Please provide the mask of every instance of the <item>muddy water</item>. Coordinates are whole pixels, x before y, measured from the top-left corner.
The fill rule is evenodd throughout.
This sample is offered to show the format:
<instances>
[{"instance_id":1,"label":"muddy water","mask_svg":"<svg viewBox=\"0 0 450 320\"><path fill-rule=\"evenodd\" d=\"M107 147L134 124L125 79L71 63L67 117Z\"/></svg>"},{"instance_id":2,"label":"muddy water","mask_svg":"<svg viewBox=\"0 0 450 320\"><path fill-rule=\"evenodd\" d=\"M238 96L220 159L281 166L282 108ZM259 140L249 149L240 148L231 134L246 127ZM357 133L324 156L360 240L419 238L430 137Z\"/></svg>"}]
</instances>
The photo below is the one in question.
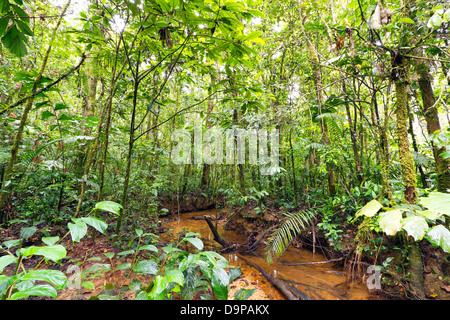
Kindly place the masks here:
<instances>
[{"instance_id":1,"label":"muddy water","mask_svg":"<svg viewBox=\"0 0 450 320\"><path fill-rule=\"evenodd\" d=\"M271 265L266 264L264 258L264 250L260 248L250 254L245 255L245 259L249 260L263 268L268 273L277 278L288 280L292 286L310 298L316 300L363 300L372 299L365 285L355 282L348 286L345 282L346 278L341 269L334 267L332 262L320 264L310 264L310 262L318 262L327 260L324 256L318 253L313 254L311 251L290 246L281 257ZM179 232L184 229L200 233L206 250L218 250L222 247L213 240L213 235L205 220L197 220L189 218L207 215L215 216L215 210L181 214L178 220L165 222L165 227L174 230L170 232ZM235 253L224 253L223 255L233 267L241 266L243 277L260 288L264 293L266 298L277 300L284 299L280 292L269 283L257 270L246 263ZM234 242L240 244L246 243L246 238L232 231L225 231L219 223L218 230L222 238L229 242ZM307 263L303 265L288 266L287 263Z\"/></svg>"}]
</instances>

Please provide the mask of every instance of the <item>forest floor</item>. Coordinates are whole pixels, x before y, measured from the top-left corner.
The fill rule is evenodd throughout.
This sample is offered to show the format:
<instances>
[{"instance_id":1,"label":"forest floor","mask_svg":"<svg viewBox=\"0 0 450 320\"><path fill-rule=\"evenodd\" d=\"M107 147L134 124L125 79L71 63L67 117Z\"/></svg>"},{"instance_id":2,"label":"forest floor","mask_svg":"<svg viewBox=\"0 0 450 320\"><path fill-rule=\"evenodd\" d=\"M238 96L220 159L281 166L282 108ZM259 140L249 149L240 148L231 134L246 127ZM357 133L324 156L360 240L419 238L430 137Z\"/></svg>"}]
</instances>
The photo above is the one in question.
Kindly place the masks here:
<instances>
[{"instance_id":1,"label":"forest floor","mask_svg":"<svg viewBox=\"0 0 450 320\"><path fill-rule=\"evenodd\" d=\"M41 257L35 256L23 260L23 265L26 270L38 269L42 268L63 271L69 279L73 273L69 272L74 265L83 270L88 270L94 266L111 265L104 269L95 268L94 272L82 277L81 282L90 281L94 288L66 289L58 291L58 300L86 300L95 298L99 296L105 298L117 296L121 288L126 288L135 280L141 281L143 285L147 285L152 279L152 275L138 275L128 270L114 270L121 264L133 261L133 255L121 258L118 255L122 250L112 245L108 235L103 235L93 230L94 233L89 232L87 236L75 244L68 236L60 242L66 249L68 255L58 264L51 261L47 262L43 261ZM241 288L256 290L248 300L277 300L282 299L282 295L270 288L270 284L266 282L257 280L256 272L251 268L241 268L242 274L230 284L229 299L233 298L234 293ZM0 229L0 240L5 241L20 238L20 229L25 226L21 223L16 223L5 229ZM41 235L38 233L24 241L23 246L39 246L44 244L40 240ZM46 227L51 236L58 236L62 239L68 230L62 227ZM122 290L119 296L120 300L135 300L135 290ZM9 276L14 274L15 264L5 267L3 274ZM53 299L47 297L29 297L28 300L42 300ZM110 259L104 254L114 253L114 257ZM200 299L199 292L194 296L194 300ZM168 243L159 243L163 246Z\"/></svg>"}]
</instances>

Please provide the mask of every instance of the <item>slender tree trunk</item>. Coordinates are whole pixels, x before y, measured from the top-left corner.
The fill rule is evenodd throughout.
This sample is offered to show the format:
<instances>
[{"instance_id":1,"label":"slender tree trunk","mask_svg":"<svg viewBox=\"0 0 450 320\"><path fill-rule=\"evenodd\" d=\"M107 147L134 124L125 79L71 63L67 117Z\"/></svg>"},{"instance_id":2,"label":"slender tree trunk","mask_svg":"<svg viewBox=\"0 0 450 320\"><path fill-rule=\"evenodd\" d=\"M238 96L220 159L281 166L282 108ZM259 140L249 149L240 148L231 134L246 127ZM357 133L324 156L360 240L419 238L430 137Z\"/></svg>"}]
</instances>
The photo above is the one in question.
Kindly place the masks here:
<instances>
[{"instance_id":1,"label":"slender tree trunk","mask_svg":"<svg viewBox=\"0 0 450 320\"><path fill-rule=\"evenodd\" d=\"M140 83L138 77L139 73L140 55L140 51L137 58L135 74L134 90L133 99L133 106L131 118L130 130L128 152L127 159L127 163L125 175L123 191L121 203L123 208L119 215L116 227L116 234L120 231L123 218L126 208L128 193L129 183L131 171L131 166L134 144L135 122L136 118L137 104L137 100L139 85Z\"/></svg>"},{"instance_id":2,"label":"slender tree trunk","mask_svg":"<svg viewBox=\"0 0 450 320\"><path fill-rule=\"evenodd\" d=\"M350 108L348 100L346 87L345 80L343 80L342 85L342 89L344 93L345 97L345 106L347 115L347 119L349 124L350 134L355 162L355 166L357 177L358 182L361 184L363 181L363 175L362 168L359 156L356 135L354 130L353 123L351 115Z\"/></svg>"},{"instance_id":3,"label":"slender tree trunk","mask_svg":"<svg viewBox=\"0 0 450 320\"><path fill-rule=\"evenodd\" d=\"M413 115L410 109L409 103L408 102L407 106L409 125L408 133L409 132L410 133L412 141L413 148L417 155L419 152L418 146L417 144L416 137L414 133L413 122ZM417 167L419 171L422 183L422 187L424 188L428 188L428 185L424 171L421 165L419 164L418 163Z\"/></svg>"},{"instance_id":4,"label":"slender tree trunk","mask_svg":"<svg viewBox=\"0 0 450 320\"><path fill-rule=\"evenodd\" d=\"M313 61L313 66L314 74L313 78L317 101L319 108L318 114L321 115L322 113L323 100L322 89L322 74L320 68L320 60L318 56L315 48L311 41L308 37L302 22L301 26L303 34L306 40L306 44L309 52ZM335 178L332 164L326 159L325 160L327 175L329 196L334 196L336 192L335 183ZM329 145L330 143L329 134L327 124L324 119L320 119L319 124L321 131L321 143L325 145ZM306 14L301 11L301 4L300 7L300 18L303 20Z\"/></svg>"}]
</instances>

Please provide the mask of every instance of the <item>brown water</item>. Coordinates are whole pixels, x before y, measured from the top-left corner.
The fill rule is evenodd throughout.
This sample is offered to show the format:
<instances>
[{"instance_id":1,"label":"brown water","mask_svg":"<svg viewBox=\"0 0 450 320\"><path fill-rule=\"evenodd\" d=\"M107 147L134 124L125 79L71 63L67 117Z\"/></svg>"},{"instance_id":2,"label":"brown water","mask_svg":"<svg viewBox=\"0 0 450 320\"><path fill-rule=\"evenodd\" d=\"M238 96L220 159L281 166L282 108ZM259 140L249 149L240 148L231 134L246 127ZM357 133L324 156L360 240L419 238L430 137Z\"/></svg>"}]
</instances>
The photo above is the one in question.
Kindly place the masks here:
<instances>
[{"instance_id":1,"label":"brown water","mask_svg":"<svg viewBox=\"0 0 450 320\"><path fill-rule=\"evenodd\" d=\"M346 276L342 270L334 266L332 262L320 264L309 264L293 266L284 265L288 263L303 263L318 262L328 260L321 254L317 253L313 254L310 250L290 246L279 259L269 266L265 261L263 248L259 248L250 254L245 255L245 259L249 260L261 267L266 272L276 278L288 280L292 286L312 299L319 300L362 300L373 299L364 283L354 282L349 285L346 284ZM194 217L201 217L205 215L215 216L214 210L186 213L180 215L180 219L165 222L165 227L174 230L171 232L179 232L184 229L200 233L206 250L218 250L222 247L213 240L214 237L205 220L188 219ZM224 253L223 256L229 261L231 266L236 267L240 266L244 277L261 288L267 297L274 300L280 300L284 299L280 292L269 283L259 272L244 261L235 253ZM218 230L222 238L229 242L234 242L240 244L246 243L247 239L243 236L232 231L226 231L219 223Z\"/></svg>"}]
</instances>

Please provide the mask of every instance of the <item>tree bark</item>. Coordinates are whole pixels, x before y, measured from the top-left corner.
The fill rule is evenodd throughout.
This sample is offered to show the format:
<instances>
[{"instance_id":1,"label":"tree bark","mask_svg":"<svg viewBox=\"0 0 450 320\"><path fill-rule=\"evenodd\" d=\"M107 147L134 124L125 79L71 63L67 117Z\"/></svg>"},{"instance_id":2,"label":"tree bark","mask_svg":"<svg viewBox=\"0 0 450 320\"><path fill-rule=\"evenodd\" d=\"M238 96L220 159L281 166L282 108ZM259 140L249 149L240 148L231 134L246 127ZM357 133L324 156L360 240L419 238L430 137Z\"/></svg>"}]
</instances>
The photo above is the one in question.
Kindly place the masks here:
<instances>
[{"instance_id":1,"label":"tree bark","mask_svg":"<svg viewBox=\"0 0 450 320\"><path fill-rule=\"evenodd\" d=\"M416 69L419 75L419 79L418 82L422 99L423 114L426 121L428 134L431 134L441 129L438 113L436 102L431 82L431 76L429 72L429 68L425 62L416 62ZM433 154L435 160L437 176L437 189L441 192L450 192L450 171L449 167L450 163L448 159L444 159L440 154L445 151L445 147L439 148L431 141Z\"/></svg>"}]
</instances>

